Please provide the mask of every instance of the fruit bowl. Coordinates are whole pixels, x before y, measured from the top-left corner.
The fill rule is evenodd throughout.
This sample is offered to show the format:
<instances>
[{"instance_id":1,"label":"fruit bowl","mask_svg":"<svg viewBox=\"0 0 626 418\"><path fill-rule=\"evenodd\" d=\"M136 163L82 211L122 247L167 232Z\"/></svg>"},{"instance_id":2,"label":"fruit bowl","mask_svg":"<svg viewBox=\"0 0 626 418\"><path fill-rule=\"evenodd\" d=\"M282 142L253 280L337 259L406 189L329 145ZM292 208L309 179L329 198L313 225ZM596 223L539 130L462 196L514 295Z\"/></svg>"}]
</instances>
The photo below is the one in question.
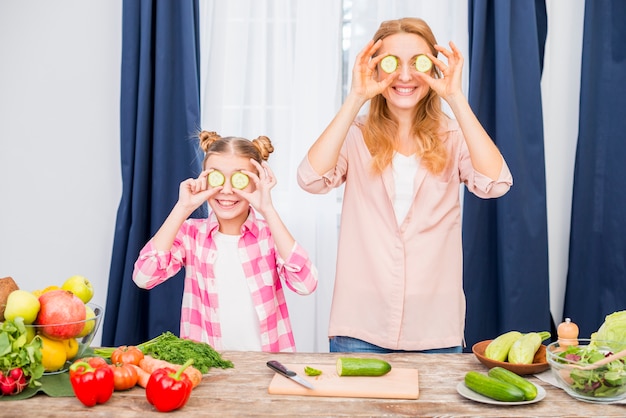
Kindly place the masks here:
<instances>
[{"instance_id":1,"label":"fruit bowl","mask_svg":"<svg viewBox=\"0 0 626 418\"><path fill-rule=\"evenodd\" d=\"M489 359L484 354L486 348L492 340L486 340L477 343L472 347L472 351L476 357L481 363L489 368L492 368L498 366L506 369L520 375L527 375L539 373L549 369L550 367L546 359L546 345L541 345L535 354L532 364L516 364Z\"/></svg>"},{"instance_id":2,"label":"fruit bowl","mask_svg":"<svg viewBox=\"0 0 626 418\"><path fill-rule=\"evenodd\" d=\"M612 361L605 365L597 366L591 365L611 353L619 351L623 346L623 342L595 341L588 339L577 339L578 345L563 345L558 342L551 343L547 348L547 358L554 376L560 386L573 398L589 402L604 403L616 402L626 398L626 364L623 358ZM587 369L579 369L583 366Z\"/></svg>"},{"instance_id":3,"label":"fruit bowl","mask_svg":"<svg viewBox=\"0 0 626 418\"><path fill-rule=\"evenodd\" d=\"M43 343L45 346L46 340L54 342L61 341L67 341L48 337L46 331L56 331L64 327L68 327L72 328L77 327L83 330L77 336L70 338L75 340L77 344L77 349L75 346L76 353L66 360L65 364L58 368L52 367L57 370L48 370L43 374L54 374L61 373L67 370L73 359L80 358L89 347L93 339L99 328L103 315L104 311L102 307L93 303L87 303L86 306L92 310L93 316L89 314L85 320L75 322L56 324L39 325L35 324L30 325L26 325L27 333L33 336L38 335L44 339Z\"/></svg>"}]
</instances>

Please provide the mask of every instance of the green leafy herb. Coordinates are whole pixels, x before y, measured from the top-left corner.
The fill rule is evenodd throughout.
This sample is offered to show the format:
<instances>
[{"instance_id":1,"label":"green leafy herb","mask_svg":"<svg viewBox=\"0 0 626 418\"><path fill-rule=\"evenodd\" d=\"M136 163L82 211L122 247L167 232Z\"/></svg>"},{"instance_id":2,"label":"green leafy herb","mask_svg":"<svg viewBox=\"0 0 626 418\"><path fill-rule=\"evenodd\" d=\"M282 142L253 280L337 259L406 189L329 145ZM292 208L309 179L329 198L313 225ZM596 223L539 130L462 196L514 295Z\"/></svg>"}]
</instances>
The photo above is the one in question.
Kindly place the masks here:
<instances>
[{"instance_id":1,"label":"green leafy herb","mask_svg":"<svg viewBox=\"0 0 626 418\"><path fill-rule=\"evenodd\" d=\"M209 369L214 367L221 368L230 368L234 367L231 361L223 359L219 353L209 344L180 338L168 331L148 341L137 345L145 355L149 355L155 358L167 361L174 364L184 364L190 357L194 360L193 365L203 374L207 373ZM105 348L95 348L94 353L99 356L109 359L114 348Z\"/></svg>"},{"instance_id":2,"label":"green leafy herb","mask_svg":"<svg viewBox=\"0 0 626 418\"><path fill-rule=\"evenodd\" d=\"M45 370L42 364L41 341L39 338L33 338L29 341L27 330L22 318L19 317L14 320L7 320L0 324L0 369L4 374L15 368L21 368L25 376L29 378L29 387L40 386L39 380L42 376Z\"/></svg>"}]
</instances>

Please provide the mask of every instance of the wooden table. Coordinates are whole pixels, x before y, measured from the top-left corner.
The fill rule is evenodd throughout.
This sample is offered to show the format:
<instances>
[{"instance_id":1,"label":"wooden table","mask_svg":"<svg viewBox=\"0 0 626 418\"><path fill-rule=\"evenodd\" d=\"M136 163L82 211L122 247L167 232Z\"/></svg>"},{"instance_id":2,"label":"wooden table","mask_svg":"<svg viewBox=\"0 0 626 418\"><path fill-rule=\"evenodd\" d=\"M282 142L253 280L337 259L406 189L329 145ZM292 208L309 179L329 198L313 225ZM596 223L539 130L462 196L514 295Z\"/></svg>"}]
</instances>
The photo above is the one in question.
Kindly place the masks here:
<instances>
[{"instance_id":1,"label":"wooden table","mask_svg":"<svg viewBox=\"0 0 626 418\"><path fill-rule=\"evenodd\" d=\"M393 367L418 368L420 395L418 400L405 400L271 395L267 390L274 373L264 364L271 359L276 359L284 363L307 364L334 364L338 354L328 353L275 354L242 352L224 352L223 357L232 361L235 369L212 369L202 382L193 392L186 406L169 414L173 416L200 417L254 416L305 417L406 417L429 417L433 416L484 417L626 417L626 405L620 404L605 405L582 402L569 397L565 392L533 377L529 379L545 388L547 395L543 400L532 404L513 406L499 406L480 403L465 399L457 393L456 387L468 370L487 372L486 368L471 354L393 354L375 356L390 361ZM87 413L91 417L124 417L165 416L146 402L144 389L137 387L125 392L116 392L106 404L87 409L74 397L53 398L40 394L22 401L0 403L0 416L84 417Z\"/></svg>"}]
</instances>

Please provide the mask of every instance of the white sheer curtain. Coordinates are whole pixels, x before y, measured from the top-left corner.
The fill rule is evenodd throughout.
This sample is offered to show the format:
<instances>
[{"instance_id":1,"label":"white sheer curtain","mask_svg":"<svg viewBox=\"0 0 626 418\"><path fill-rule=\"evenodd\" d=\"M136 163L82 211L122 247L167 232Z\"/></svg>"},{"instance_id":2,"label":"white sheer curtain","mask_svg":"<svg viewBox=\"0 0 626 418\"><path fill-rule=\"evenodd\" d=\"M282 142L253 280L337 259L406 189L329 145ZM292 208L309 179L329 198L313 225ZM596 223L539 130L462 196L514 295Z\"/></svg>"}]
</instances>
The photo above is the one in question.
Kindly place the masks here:
<instances>
[{"instance_id":1,"label":"white sheer curtain","mask_svg":"<svg viewBox=\"0 0 626 418\"><path fill-rule=\"evenodd\" d=\"M320 273L318 289L313 295L304 297L286 291L298 351L328 351L327 329L334 279L337 233L337 195L312 196L302 191L296 183L296 169L309 147L332 118L341 101L341 42L342 4L335 0L265 0L231 0L227 1L201 0L201 90L202 128L215 131L225 136L241 136L251 139L267 134L276 148L268 161L279 179L273 193L275 206L296 239L309 251Z\"/></svg>"}]
</instances>

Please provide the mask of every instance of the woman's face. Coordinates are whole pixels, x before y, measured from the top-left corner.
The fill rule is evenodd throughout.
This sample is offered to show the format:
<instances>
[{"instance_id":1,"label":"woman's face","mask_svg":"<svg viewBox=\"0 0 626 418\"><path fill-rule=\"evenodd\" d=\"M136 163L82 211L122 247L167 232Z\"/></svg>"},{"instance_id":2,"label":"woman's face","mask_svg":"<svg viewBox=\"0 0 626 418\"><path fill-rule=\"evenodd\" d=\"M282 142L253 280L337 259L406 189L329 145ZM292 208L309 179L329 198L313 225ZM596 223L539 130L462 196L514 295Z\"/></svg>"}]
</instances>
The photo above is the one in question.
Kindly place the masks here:
<instances>
[{"instance_id":1,"label":"woman's face","mask_svg":"<svg viewBox=\"0 0 626 418\"><path fill-rule=\"evenodd\" d=\"M231 154L215 154L208 157L205 165L205 169L214 169L220 171L224 176L224 180L223 189L208 200L208 204L216 215L220 225L220 232L227 234L236 235L240 234L240 228L247 218L249 211L249 202L233 192L233 187L231 183L231 178L232 174L244 170L255 172L257 171L248 158L236 156ZM248 192L253 192L256 188L251 180L248 185L242 190Z\"/></svg>"},{"instance_id":2,"label":"woman's face","mask_svg":"<svg viewBox=\"0 0 626 418\"><path fill-rule=\"evenodd\" d=\"M382 54L396 56L398 61L398 66L396 70L390 74L382 70L379 64L378 73L378 79L381 80L391 77L397 77L394 81L382 94L386 99L387 103L391 110L404 110L413 109L427 94L429 90L429 86L421 80L415 67L415 61L418 55L431 52L427 42L418 35L407 33L398 33L387 37L382 40L382 44L378 51Z\"/></svg>"}]
</instances>

